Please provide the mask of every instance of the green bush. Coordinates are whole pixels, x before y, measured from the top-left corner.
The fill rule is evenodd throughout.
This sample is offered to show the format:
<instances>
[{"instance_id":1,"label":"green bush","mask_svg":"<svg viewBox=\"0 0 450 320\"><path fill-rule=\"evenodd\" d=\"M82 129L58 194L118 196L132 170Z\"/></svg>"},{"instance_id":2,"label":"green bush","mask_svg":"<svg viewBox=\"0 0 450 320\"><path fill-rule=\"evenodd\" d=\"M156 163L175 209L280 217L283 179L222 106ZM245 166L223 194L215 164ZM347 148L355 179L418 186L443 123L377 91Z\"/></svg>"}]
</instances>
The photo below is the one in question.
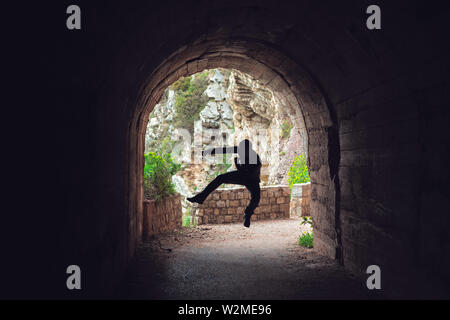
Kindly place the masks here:
<instances>
[{"instance_id":1,"label":"green bush","mask_svg":"<svg viewBox=\"0 0 450 320\"><path fill-rule=\"evenodd\" d=\"M312 248L313 246L313 232L309 233L308 232L303 234L299 237L298 244L301 246L308 248Z\"/></svg>"},{"instance_id":2,"label":"green bush","mask_svg":"<svg viewBox=\"0 0 450 320\"><path fill-rule=\"evenodd\" d=\"M288 182L291 189L292 189L293 184L304 183L308 182L311 180L310 179L306 162L304 155L299 155L295 157L291 166L288 173Z\"/></svg>"},{"instance_id":3,"label":"green bush","mask_svg":"<svg viewBox=\"0 0 450 320\"><path fill-rule=\"evenodd\" d=\"M209 72L207 71L195 75L195 77L191 76L181 78L171 85L171 87L175 92L175 105L174 126L180 128L185 128L193 134L194 126L194 122L199 119L199 114L206 105L208 101L208 97L203 94L207 87L208 83L208 76Z\"/></svg>"},{"instance_id":4,"label":"green bush","mask_svg":"<svg viewBox=\"0 0 450 320\"><path fill-rule=\"evenodd\" d=\"M145 160L144 173L144 194L146 198L158 201L168 196L175 194L175 189L172 180L172 176L181 169L181 165L174 162L170 153L161 156L153 152L144 155Z\"/></svg>"}]
</instances>

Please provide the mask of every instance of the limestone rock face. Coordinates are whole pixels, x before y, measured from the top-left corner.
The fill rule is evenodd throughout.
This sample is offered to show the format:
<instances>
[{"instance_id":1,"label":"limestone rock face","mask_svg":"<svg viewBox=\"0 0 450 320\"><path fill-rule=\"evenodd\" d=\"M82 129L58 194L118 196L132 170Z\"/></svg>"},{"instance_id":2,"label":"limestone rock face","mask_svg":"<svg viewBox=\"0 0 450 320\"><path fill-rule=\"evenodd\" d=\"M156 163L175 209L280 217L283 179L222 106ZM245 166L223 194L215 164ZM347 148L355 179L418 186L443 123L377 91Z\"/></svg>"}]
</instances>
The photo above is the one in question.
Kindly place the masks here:
<instances>
[{"instance_id":1,"label":"limestone rock face","mask_svg":"<svg viewBox=\"0 0 450 320\"><path fill-rule=\"evenodd\" d=\"M250 122L256 121L263 124L268 125L272 120L278 111L278 106L275 100L272 92L250 76L234 69L230 77L230 84L228 90L229 96L229 100L233 105L235 117L235 125L240 128L247 126L248 127Z\"/></svg>"},{"instance_id":2,"label":"limestone rock face","mask_svg":"<svg viewBox=\"0 0 450 320\"><path fill-rule=\"evenodd\" d=\"M227 90L225 77L220 70L216 69L210 79L209 84L204 93L206 95L211 99L205 107L200 113L200 119L204 128L213 128L218 129L223 127L228 128L232 127L233 112L230 106L227 102Z\"/></svg>"},{"instance_id":3,"label":"limestone rock face","mask_svg":"<svg viewBox=\"0 0 450 320\"><path fill-rule=\"evenodd\" d=\"M175 129L172 124L175 111L175 91L168 89L161 100L161 102L156 105L150 117L146 132L145 143L145 148L146 153L150 151L149 146L150 141L155 140L159 140L164 137L172 133Z\"/></svg>"},{"instance_id":4,"label":"limestone rock face","mask_svg":"<svg viewBox=\"0 0 450 320\"><path fill-rule=\"evenodd\" d=\"M222 101L226 99L226 88L224 85L225 81L225 77L224 76L220 71L221 70L215 69L213 75L210 79L210 83L205 91L205 93L208 97L212 98L216 101Z\"/></svg>"},{"instance_id":5,"label":"limestone rock face","mask_svg":"<svg viewBox=\"0 0 450 320\"><path fill-rule=\"evenodd\" d=\"M200 113L200 118L202 122L202 125L207 128L218 128L220 127L220 123L219 121L221 117L219 111L218 105L217 102L214 102L210 101L206 106Z\"/></svg>"}]
</instances>

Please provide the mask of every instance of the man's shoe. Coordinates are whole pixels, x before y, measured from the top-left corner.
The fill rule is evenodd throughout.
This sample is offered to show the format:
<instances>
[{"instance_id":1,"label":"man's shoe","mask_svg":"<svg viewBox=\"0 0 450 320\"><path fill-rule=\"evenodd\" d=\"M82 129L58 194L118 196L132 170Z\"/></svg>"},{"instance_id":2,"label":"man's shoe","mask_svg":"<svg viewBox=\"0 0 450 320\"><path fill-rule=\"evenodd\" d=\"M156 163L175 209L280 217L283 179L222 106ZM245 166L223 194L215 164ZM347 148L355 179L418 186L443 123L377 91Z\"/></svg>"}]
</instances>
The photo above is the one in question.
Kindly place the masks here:
<instances>
[{"instance_id":1,"label":"man's shoe","mask_svg":"<svg viewBox=\"0 0 450 320\"><path fill-rule=\"evenodd\" d=\"M193 197L188 197L187 200L192 203L196 203L201 204L204 202L204 199L198 195L197 195Z\"/></svg>"},{"instance_id":2,"label":"man's shoe","mask_svg":"<svg viewBox=\"0 0 450 320\"><path fill-rule=\"evenodd\" d=\"M244 226L248 228L250 227L250 223L251 215L247 214L244 214Z\"/></svg>"}]
</instances>

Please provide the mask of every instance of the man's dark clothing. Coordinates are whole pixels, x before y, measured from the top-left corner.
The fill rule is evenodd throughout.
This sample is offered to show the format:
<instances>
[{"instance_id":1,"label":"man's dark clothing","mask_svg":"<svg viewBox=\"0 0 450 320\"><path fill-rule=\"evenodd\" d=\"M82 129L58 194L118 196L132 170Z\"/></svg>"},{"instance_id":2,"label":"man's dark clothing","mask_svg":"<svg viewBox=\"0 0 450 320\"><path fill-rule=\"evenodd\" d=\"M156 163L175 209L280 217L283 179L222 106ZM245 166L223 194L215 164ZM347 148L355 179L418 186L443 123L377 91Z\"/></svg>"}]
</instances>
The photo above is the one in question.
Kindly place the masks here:
<instances>
[{"instance_id":1,"label":"man's dark clothing","mask_svg":"<svg viewBox=\"0 0 450 320\"><path fill-rule=\"evenodd\" d=\"M235 157L235 163L237 170L225 173L218 176L210 183L206 187L203 191L196 196L203 200L207 198L209 194L219 187L222 184L233 184L242 185L246 187L250 193L251 199L245 211L245 214L252 215L260 200L260 172L262 164L259 157L255 152L256 158L253 164L249 160L248 154L244 160L240 164ZM212 150L210 154L213 155L217 153L230 153L225 147L223 148L216 148ZM237 153L237 147L232 147L234 152Z\"/></svg>"},{"instance_id":2,"label":"man's dark clothing","mask_svg":"<svg viewBox=\"0 0 450 320\"><path fill-rule=\"evenodd\" d=\"M251 198L250 202L246 208L245 212L249 214L253 214L254 209L258 206L260 199L259 175L257 179L250 177L245 171L243 174L241 170L236 170L222 174L218 176L210 183L206 187L202 192L198 194L201 198L206 199L210 193L219 187L222 183L229 184L236 184L245 186L248 190L250 192Z\"/></svg>"}]
</instances>

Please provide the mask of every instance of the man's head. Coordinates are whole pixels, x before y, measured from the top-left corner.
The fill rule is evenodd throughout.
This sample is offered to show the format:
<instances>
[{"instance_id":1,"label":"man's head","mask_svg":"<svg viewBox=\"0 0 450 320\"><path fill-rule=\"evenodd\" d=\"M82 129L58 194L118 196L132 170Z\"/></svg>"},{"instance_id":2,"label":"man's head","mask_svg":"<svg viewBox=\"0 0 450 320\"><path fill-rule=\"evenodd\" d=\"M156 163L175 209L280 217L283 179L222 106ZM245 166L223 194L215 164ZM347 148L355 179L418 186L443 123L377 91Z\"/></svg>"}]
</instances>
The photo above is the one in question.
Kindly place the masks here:
<instances>
[{"instance_id":1,"label":"man's head","mask_svg":"<svg viewBox=\"0 0 450 320\"><path fill-rule=\"evenodd\" d=\"M238 148L238 152L239 158L242 164L256 164L257 162L257 157L256 152L252 149L252 145L250 141L248 139L244 139L239 143Z\"/></svg>"},{"instance_id":2,"label":"man's head","mask_svg":"<svg viewBox=\"0 0 450 320\"><path fill-rule=\"evenodd\" d=\"M250 141L247 139L245 139L241 141L238 146L238 152L240 155L240 151L244 151L248 153L249 150L252 149L252 145Z\"/></svg>"}]
</instances>

